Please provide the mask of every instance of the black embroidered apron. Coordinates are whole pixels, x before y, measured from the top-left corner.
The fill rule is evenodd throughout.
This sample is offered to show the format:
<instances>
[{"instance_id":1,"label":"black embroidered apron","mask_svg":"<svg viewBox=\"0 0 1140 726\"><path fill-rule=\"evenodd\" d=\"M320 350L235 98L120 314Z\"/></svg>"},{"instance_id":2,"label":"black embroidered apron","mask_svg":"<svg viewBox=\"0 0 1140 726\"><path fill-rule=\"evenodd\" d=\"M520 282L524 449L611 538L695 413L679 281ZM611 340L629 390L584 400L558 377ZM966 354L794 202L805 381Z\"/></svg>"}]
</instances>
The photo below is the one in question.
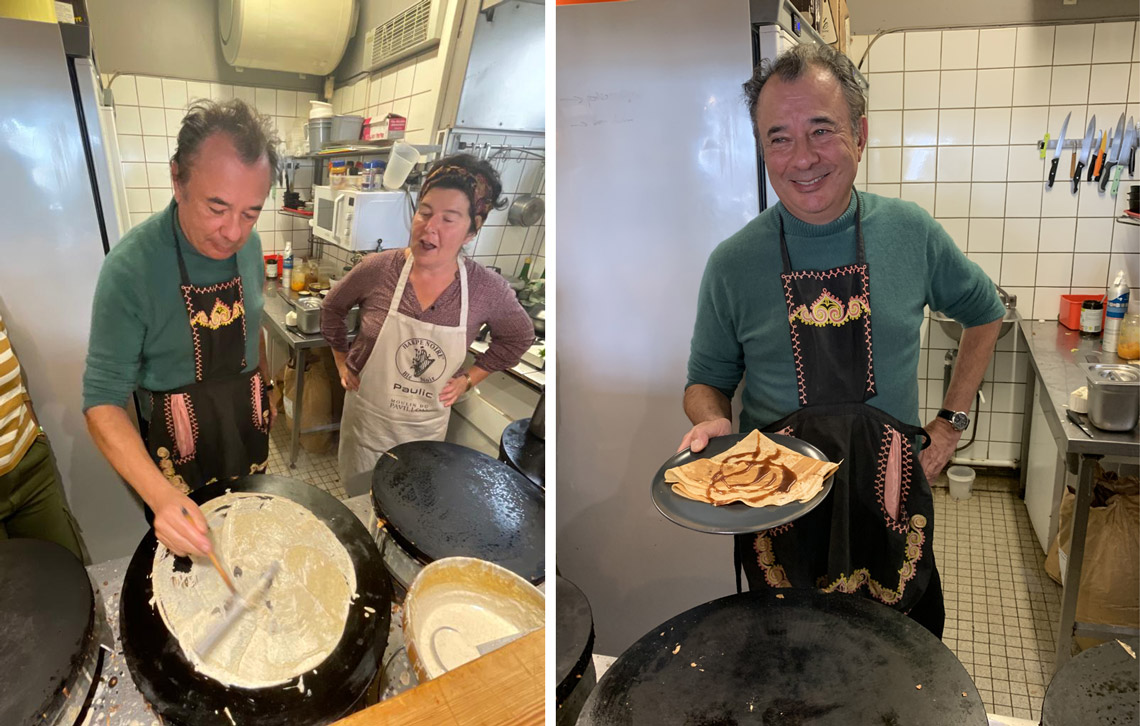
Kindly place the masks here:
<instances>
[{"instance_id":1,"label":"black embroidered apron","mask_svg":"<svg viewBox=\"0 0 1140 726\"><path fill-rule=\"evenodd\" d=\"M781 217L780 240L784 271L781 276L787 304L800 408L764 430L794 436L817 446L832 462L843 462L834 476L832 494L814 510L797 521L770 530L736 537L737 577L743 567L751 590L766 587L802 587L859 594L874 599L913 617L940 637L943 617L941 594L933 559L933 497L918 460L917 438L929 438L923 429L903 423L865 402L875 394L868 270L861 226L861 205L856 192L856 264L824 271L792 271Z\"/></svg>"},{"instance_id":2,"label":"black embroidered apron","mask_svg":"<svg viewBox=\"0 0 1140 726\"><path fill-rule=\"evenodd\" d=\"M180 248L174 221L177 210L176 206L171 225L181 279L181 292L186 306L194 348L195 382L173 390L150 393L151 413L147 437L147 449L168 480L182 491L190 491L217 480L264 472L267 465L269 416L268 394L259 371L245 372L246 321L243 291L239 270L229 281L205 287L191 284Z\"/></svg>"}]
</instances>

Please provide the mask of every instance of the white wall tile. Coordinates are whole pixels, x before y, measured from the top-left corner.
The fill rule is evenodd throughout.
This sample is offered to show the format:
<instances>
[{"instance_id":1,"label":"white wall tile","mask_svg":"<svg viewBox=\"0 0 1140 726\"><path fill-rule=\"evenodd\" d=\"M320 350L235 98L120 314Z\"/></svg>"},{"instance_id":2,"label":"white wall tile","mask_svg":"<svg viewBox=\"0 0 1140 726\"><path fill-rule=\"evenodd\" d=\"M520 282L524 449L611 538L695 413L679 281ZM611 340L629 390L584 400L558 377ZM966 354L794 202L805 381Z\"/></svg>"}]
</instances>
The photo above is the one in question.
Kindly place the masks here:
<instances>
[{"instance_id":1,"label":"white wall tile","mask_svg":"<svg viewBox=\"0 0 1140 726\"><path fill-rule=\"evenodd\" d=\"M933 147L909 147L902 150L902 180L908 182L935 182L937 165L937 149Z\"/></svg>"},{"instance_id":2,"label":"white wall tile","mask_svg":"<svg viewBox=\"0 0 1140 726\"><path fill-rule=\"evenodd\" d=\"M869 80L868 110L890 110L903 108L903 73L873 73Z\"/></svg>"},{"instance_id":3,"label":"white wall tile","mask_svg":"<svg viewBox=\"0 0 1140 726\"><path fill-rule=\"evenodd\" d=\"M394 68L385 69L381 82L381 89L380 102L382 103L394 101L396 97L396 72Z\"/></svg>"},{"instance_id":4,"label":"white wall tile","mask_svg":"<svg viewBox=\"0 0 1140 726\"><path fill-rule=\"evenodd\" d=\"M870 46L869 65L868 70L876 73L901 71L904 67L904 33L892 33L880 37Z\"/></svg>"},{"instance_id":5,"label":"white wall tile","mask_svg":"<svg viewBox=\"0 0 1140 726\"><path fill-rule=\"evenodd\" d=\"M1014 72L1014 79L1012 105L1017 106L1030 106L1047 105L1050 101L1051 82L1053 70L1050 66L1038 67L1017 68Z\"/></svg>"},{"instance_id":6,"label":"white wall tile","mask_svg":"<svg viewBox=\"0 0 1140 726\"><path fill-rule=\"evenodd\" d=\"M139 109L139 114L141 121L142 133L149 135L166 136L166 131L165 110L160 108L143 107Z\"/></svg>"},{"instance_id":7,"label":"white wall tile","mask_svg":"<svg viewBox=\"0 0 1140 726\"><path fill-rule=\"evenodd\" d=\"M396 82L394 99L398 99L412 95L416 66L415 60L413 59L404 62L396 67Z\"/></svg>"},{"instance_id":8,"label":"white wall tile","mask_svg":"<svg viewBox=\"0 0 1140 726\"><path fill-rule=\"evenodd\" d=\"M971 185L967 183L938 183L936 190L936 216L941 217L969 217Z\"/></svg>"},{"instance_id":9,"label":"white wall tile","mask_svg":"<svg viewBox=\"0 0 1140 726\"><path fill-rule=\"evenodd\" d=\"M1131 74L1129 86L1128 103L1134 105L1140 103L1140 64L1133 63L1131 67ZM1140 32L1137 33L1138 37L1140 37Z\"/></svg>"},{"instance_id":10,"label":"white wall tile","mask_svg":"<svg viewBox=\"0 0 1140 726\"><path fill-rule=\"evenodd\" d=\"M1092 60L1094 24L1069 24L1056 27L1053 65L1064 65L1087 64Z\"/></svg>"},{"instance_id":11,"label":"white wall tile","mask_svg":"<svg viewBox=\"0 0 1140 726\"><path fill-rule=\"evenodd\" d=\"M868 160L868 183L877 184L891 184L900 182L901 156L901 149L897 147L891 148L873 148L867 150Z\"/></svg>"},{"instance_id":12,"label":"white wall tile","mask_svg":"<svg viewBox=\"0 0 1140 726\"><path fill-rule=\"evenodd\" d=\"M1052 64L1055 30L1054 26L1026 26L1017 28L1016 45L1014 66L1047 66Z\"/></svg>"},{"instance_id":13,"label":"white wall tile","mask_svg":"<svg viewBox=\"0 0 1140 726\"><path fill-rule=\"evenodd\" d=\"M981 182L990 182L1005 181L1007 177L1008 147L1003 146L974 146L973 151L972 179Z\"/></svg>"},{"instance_id":14,"label":"white wall tile","mask_svg":"<svg viewBox=\"0 0 1140 726\"><path fill-rule=\"evenodd\" d=\"M415 74L411 94L415 95L435 90L439 88L441 77L441 63L438 56L438 48L437 48L416 57Z\"/></svg>"},{"instance_id":15,"label":"white wall tile","mask_svg":"<svg viewBox=\"0 0 1140 726\"><path fill-rule=\"evenodd\" d=\"M1077 219L1073 218L1057 218L1042 222L1039 241L1039 251L1043 253L1048 252L1074 252Z\"/></svg>"},{"instance_id":16,"label":"white wall tile","mask_svg":"<svg viewBox=\"0 0 1140 726\"><path fill-rule=\"evenodd\" d=\"M276 93L275 111L276 115L281 116L293 117L299 115L297 107L297 93L294 91L282 90L278 89ZM307 109L304 109L304 115L307 116Z\"/></svg>"},{"instance_id":17,"label":"white wall tile","mask_svg":"<svg viewBox=\"0 0 1140 726\"><path fill-rule=\"evenodd\" d=\"M1017 28L1003 28L999 29L984 29L979 32L978 68L1006 68L1014 65L1017 32Z\"/></svg>"},{"instance_id":18,"label":"white wall tile","mask_svg":"<svg viewBox=\"0 0 1140 726\"><path fill-rule=\"evenodd\" d=\"M968 249L969 235L969 220L965 218L939 218L938 221L959 249L964 252ZM940 190L947 185L939 185Z\"/></svg>"},{"instance_id":19,"label":"white wall tile","mask_svg":"<svg viewBox=\"0 0 1140 726\"><path fill-rule=\"evenodd\" d=\"M144 136L142 140L146 162L155 163L161 163L169 161L167 138L166 136Z\"/></svg>"},{"instance_id":20,"label":"white wall tile","mask_svg":"<svg viewBox=\"0 0 1140 726\"><path fill-rule=\"evenodd\" d=\"M936 70L940 68L942 32L938 31L905 32L904 68L908 71Z\"/></svg>"},{"instance_id":21,"label":"white wall tile","mask_svg":"<svg viewBox=\"0 0 1140 726\"><path fill-rule=\"evenodd\" d=\"M1077 65L1075 66L1055 66L1052 70L1050 105L1078 104L1088 103L1090 71L1091 65Z\"/></svg>"},{"instance_id":22,"label":"white wall tile","mask_svg":"<svg viewBox=\"0 0 1140 726\"><path fill-rule=\"evenodd\" d=\"M148 184L145 164L139 163L122 163L125 186L129 188L146 188Z\"/></svg>"},{"instance_id":23,"label":"white wall tile","mask_svg":"<svg viewBox=\"0 0 1140 726\"><path fill-rule=\"evenodd\" d=\"M149 163L145 164L149 187L154 188L166 189L168 192L171 188L171 181L169 164L165 163Z\"/></svg>"},{"instance_id":24,"label":"white wall tile","mask_svg":"<svg viewBox=\"0 0 1140 726\"><path fill-rule=\"evenodd\" d=\"M412 95L408 117L408 129L430 129L433 125L438 95L434 93L428 92L413 96Z\"/></svg>"},{"instance_id":25,"label":"white wall tile","mask_svg":"<svg viewBox=\"0 0 1140 726\"><path fill-rule=\"evenodd\" d=\"M1074 255L1073 277L1072 286L1079 287L1106 288L1109 282L1108 278L1110 255L1106 253L1089 253L1079 254Z\"/></svg>"},{"instance_id":26,"label":"white wall tile","mask_svg":"<svg viewBox=\"0 0 1140 726\"><path fill-rule=\"evenodd\" d=\"M971 191L971 201L970 216L977 218L982 217L999 218L1004 215L1004 205L1006 194L1006 183L973 183Z\"/></svg>"},{"instance_id":27,"label":"white wall tile","mask_svg":"<svg viewBox=\"0 0 1140 726\"><path fill-rule=\"evenodd\" d=\"M1117 202L1108 192L1100 193L1097 182L1089 182L1083 181L1087 174L1082 174L1082 181L1079 187L1078 217L1094 217L1109 218L1117 216ZM1122 196L1126 198L1126 193Z\"/></svg>"},{"instance_id":28,"label":"white wall tile","mask_svg":"<svg viewBox=\"0 0 1140 726\"><path fill-rule=\"evenodd\" d=\"M253 107L257 108L256 93L256 88L249 86L235 85L233 88L233 98L236 98ZM275 107L275 98L274 105Z\"/></svg>"},{"instance_id":29,"label":"white wall tile","mask_svg":"<svg viewBox=\"0 0 1140 726\"><path fill-rule=\"evenodd\" d=\"M990 279L995 281L1000 279L1001 265L1002 254L998 253L967 253L968 258L978 264Z\"/></svg>"},{"instance_id":30,"label":"white wall tile","mask_svg":"<svg viewBox=\"0 0 1140 726\"><path fill-rule=\"evenodd\" d=\"M1019 442L1021 438L1024 413L1003 413L995 412L991 414L989 439L993 442ZM1012 456L1002 458L1013 458Z\"/></svg>"},{"instance_id":31,"label":"white wall tile","mask_svg":"<svg viewBox=\"0 0 1140 726\"><path fill-rule=\"evenodd\" d=\"M1110 274L1114 279L1117 272L1122 269L1126 271L1132 286L1132 296L1134 300L1140 294L1140 290L1137 290L1135 281L1140 280L1140 254L1114 254L1111 255L1109 264Z\"/></svg>"},{"instance_id":32,"label":"white wall tile","mask_svg":"<svg viewBox=\"0 0 1140 726\"><path fill-rule=\"evenodd\" d=\"M871 36L865 35L853 34L850 38L847 48L847 55L852 61L862 72L866 72L868 68L865 60L861 66L859 65L868 46Z\"/></svg>"},{"instance_id":33,"label":"white wall tile","mask_svg":"<svg viewBox=\"0 0 1140 726\"><path fill-rule=\"evenodd\" d=\"M938 143L938 120L939 112L933 109L928 110L912 110L903 112L903 143L908 146L929 146Z\"/></svg>"},{"instance_id":34,"label":"white wall tile","mask_svg":"<svg viewBox=\"0 0 1140 726\"><path fill-rule=\"evenodd\" d=\"M888 146L900 146L902 142L902 111L874 111L868 112L868 145L873 147Z\"/></svg>"},{"instance_id":35,"label":"white wall tile","mask_svg":"<svg viewBox=\"0 0 1140 726\"><path fill-rule=\"evenodd\" d=\"M1004 220L1003 252L1037 252L1040 222L1038 219L1028 218L1014 218Z\"/></svg>"},{"instance_id":36,"label":"white wall tile","mask_svg":"<svg viewBox=\"0 0 1140 726\"><path fill-rule=\"evenodd\" d=\"M113 96L117 105L138 105L138 99L134 76L130 75L118 75L110 85Z\"/></svg>"},{"instance_id":37,"label":"white wall tile","mask_svg":"<svg viewBox=\"0 0 1140 726\"><path fill-rule=\"evenodd\" d=\"M905 183L901 185L900 196L901 199L916 203L928 213L933 216L935 209L935 184L929 183ZM933 167L930 174L933 178ZM1130 251L1130 248L1123 250Z\"/></svg>"},{"instance_id":38,"label":"white wall tile","mask_svg":"<svg viewBox=\"0 0 1140 726\"><path fill-rule=\"evenodd\" d=\"M410 114L411 97L405 97L404 98L400 98L394 101L392 105L392 113L406 117Z\"/></svg>"},{"instance_id":39,"label":"white wall tile","mask_svg":"<svg viewBox=\"0 0 1140 726\"><path fill-rule=\"evenodd\" d=\"M1012 105L1014 69L1010 68L981 70L977 72L976 107L1003 107Z\"/></svg>"},{"instance_id":40,"label":"white wall tile","mask_svg":"<svg viewBox=\"0 0 1140 726\"><path fill-rule=\"evenodd\" d=\"M381 103L381 98L382 84L381 75L378 73L369 77L368 94L368 106L370 110Z\"/></svg>"},{"instance_id":41,"label":"white wall tile","mask_svg":"<svg viewBox=\"0 0 1140 726\"><path fill-rule=\"evenodd\" d=\"M258 87L254 89L254 105L259 113L271 115L276 111L276 92L274 89Z\"/></svg>"},{"instance_id":42,"label":"white wall tile","mask_svg":"<svg viewBox=\"0 0 1140 726\"><path fill-rule=\"evenodd\" d=\"M210 83L206 82L192 81L186 82L187 104L200 99L213 99L211 87Z\"/></svg>"},{"instance_id":43,"label":"white wall tile","mask_svg":"<svg viewBox=\"0 0 1140 726\"><path fill-rule=\"evenodd\" d=\"M181 110L186 107L188 99L187 85L183 80L164 78L161 82L163 97L163 106L168 109L174 109Z\"/></svg>"},{"instance_id":44,"label":"white wall tile","mask_svg":"<svg viewBox=\"0 0 1140 726\"><path fill-rule=\"evenodd\" d=\"M1131 59L1136 23L1132 22L1115 22L1113 23L1100 23L1095 26L1095 33L1092 51L1092 63L1100 63L1126 62Z\"/></svg>"},{"instance_id":45,"label":"white wall tile","mask_svg":"<svg viewBox=\"0 0 1140 726\"><path fill-rule=\"evenodd\" d=\"M1001 252L1003 247L1003 219L986 219L972 218L970 222L968 252Z\"/></svg>"},{"instance_id":46,"label":"white wall tile","mask_svg":"<svg viewBox=\"0 0 1140 726\"><path fill-rule=\"evenodd\" d=\"M1078 196L1071 194L1071 182L1065 178L1068 172L1068 158L1064 158L1059 166L1055 183L1052 188L1046 188L1044 184L1038 184L1028 185L1035 187L1040 195L1041 210L1039 214L1043 217L1077 217L1077 208Z\"/></svg>"},{"instance_id":47,"label":"white wall tile","mask_svg":"<svg viewBox=\"0 0 1140 726\"><path fill-rule=\"evenodd\" d=\"M1112 250L1115 253L1123 253L1133 254L1140 253L1140 226L1125 224L1114 224Z\"/></svg>"},{"instance_id":48,"label":"white wall tile","mask_svg":"<svg viewBox=\"0 0 1140 726\"><path fill-rule=\"evenodd\" d=\"M904 80L904 108L908 109L919 108L939 108L940 73L936 71L921 71L919 72L906 72Z\"/></svg>"},{"instance_id":49,"label":"white wall tile","mask_svg":"<svg viewBox=\"0 0 1140 726\"><path fill-rule=\"evenodd\" d=\"M185 110L165 109L164 116L165 136L177 136L180 130L182 121L185 115Z\"/></svg>"},{"instance_id":50,"label":"white wall tile","mask_svg":"<svg viewBox=\"0 0 1140 726\"><path fill-rule=\"evenodd\" d=\"M974 109L950 109L939 111L938 140L939 145L950 145L963 146L973 144Z\"/></svg>"},{"instance_id":51,"label":"white wall tile","mask_svg":"<svg viewBox=\"0 0 1140 726\"><path fill-rule=\"evenodd\" d=\"M1007 170L1007 180L1012 181L1039 181L1045 178L1045 162L1040 157L1039 150L1033 145L1018 145L1009 147L1009 152Z\"/></svg>"},{"instance_id":52,"label":"white wall tile","mask_svg":"<svg viewBox=\"0 0 1140 726\"><path fill-rule=\"evenodd\" d=\"M1037 183L1011 183L1007 184L1006 207L1005 213L1007 217L1038 217L1041 213L1041 185Z\"/></svg>"},{"instance_id":53,"label":"white wall tile","mask_svg":"<svg viewBox=\"0 0 1140 726\"><path fill-rule=\"evenodd\" d=\"M116 129L119 134L127 134L140 135L142 131L140 116L140 108L133 106L117 106L115 109Z\"/></svg>"},{"instance_id":54,"label":"white wall tile","mask_svg":"<svg viewBox=\"0 0 1140 726\"><path fill-rule=\"evenodd\" d=\"M1004 145L1009 143L1011 120L1011 108L987 108L976 110L974 117L975 126L973 136L975 145Z\"/></svg>"},{"instance_id":55,"label":"white wall tile","mask_svg":"<svg viewBox=\"0 0 1140 726\"><path fill-rule=\"evenodd\" d=\"M170 188L155 188L153 187L149 189L150 205L152 211L161 210L165 208L170 201L172 194Z\"/></svg>"},{"instance_id":56,"label":"white wall tile","mask_svg":"<svg viewBox=\"0 0 1140 726\"><path fill-rule=\"evenodd\" d=\"M1007 285L1014 286L1031 286L1035 284L1036 272L1036 253L1004 253L1002 257L1002 270L1000 283L1003 287Z\"/></svg>"},{"instance_id":57,"label":"white wall tile","mask_svg":"<svg viewBox=\"0 0 1140 726\"><path fill-rule=\"evenodd\" d=\"M1091 83L1089 88L1088 103L1095 104L1126 103L1128 94L1131 65L1127 63L1093 65L1091 72Z\"/></svg>"},{"instance_id":58,"label":"white wall tile","mask_svg":"<svg viewBox=\"0 0 1140 726\"><path fill-rule=\"evenodd\" d=\"M971 70L955 70L951 71L942 71L940 81L940 108L973 108L975 103L977 71Z\"/></svg>"},{"instance_id":59,"label":"white wall tile","mask_svg":"<svg viewBox=\"0 0 1140 726\"><path fill-rule=\"evenodd\" d=\"M352 85L352 94L351 109L354 114L358 114L364 110L368 104L368 94L369 78L362 78Z\"/></svg>"},{"instance_id":60,"label":"white wall tile","mask_svg":"<svg viewBox=\"0 0 1140 726\"><path fill-rule=\"evenodd\" d=\"M1079 218L1077 221L1075 251L1079 253L1086 252L1110 252L1112 244L1112 228L1115 221L1111 218Z\"/></svg>"},{"instance_id":61,"label":"white wall tile","mask_svg":"<svg viewBox=\"0 0 1140 726\"><path fill-rule=\"evenodd\" d=\"M1021 462L1022 458L1020 439L1010 442L990 441L988 445L988 457L997 460Z\"/></svg>"},{"instance_id":62,"label":"white wall tile","mask_svg":"<svg viewBox=\"0 0 1140 726\"><path fill-rule=\"evenodd\" d=\"M160 79L147 76L137 76L136 81L138 101L139 105L148 107L163 108L163 98L162 83Z\"/></svg>"},{"instance_id":63,"label":"white wall tile","mask_svg":"<svg viewBox=\"0 0 1140 726\"><path fill-rule=\"evenodd\" d=\"M128 209L130 213L149 213L152 211L150 197L148 188L128 188L126 191Z\"/></svg>"},{"instance_id":64,"label":"white wall tile","mask_svg":"<svg viewBox=\"0 0 1140 726\"><path fill-rule=\"evenodd\" d=\"M971 178L971 168L973 153L972 147L947 147L939 147L938 158L938 165L936 178L938 182L968 182Z\"/></svg>"},{"instance_id":65,"label":"white wall tile","mask_svg":"<svg viewBox=\"0 0 1140 726\"><path fill-rule=\"evenodd\" d=\"M1034 144L1042 140L1045 133L1049 132L1049 108L1045 106L1014 107L1011 112L1010 144Z\"/></svg>"},{"instance_id":66,"label":"white wall tile","mask_svg":"<svg viewBox=\"0 0 1140 726\"><path fill-rule=\"evenodd\" d=\"M219 101L226 101L232 99L234 96L234 86L227 84L210 83L210 98Z\"/></svg>"},{"instance_id":67,"label":"white wall tile","mask_svg":"<svg viewBox=\"0 0 1140 726\"><path fill-rule=\"evenodd\" d=\"M118 134L118 143L122 162L145 162L145 154L142 137L135 135L126 135Z\"/></svg>"},{"instance_id":68,"label":"white wall tile","mask_svg":"<svg viewBox=\"0 0 1140 726\"><path fill-rule=\"evenodd\" d=\"M953 31L944 31L942 35L940 67L945 70L950 69L968 69L977 67L979 36L979 30L957 30Z\"/></svg>"},{"instance_id":69,"label":"white wall tile","mask_svg":"<svg viewBox=\"0 0 1140 726\"><path fill-rule=\"evenodd\" d=\"M866 184L866 191L880 196L892 198L899 198L901 193L901 184L879 183L881 184Z\"/></svg>"}]
</instances>

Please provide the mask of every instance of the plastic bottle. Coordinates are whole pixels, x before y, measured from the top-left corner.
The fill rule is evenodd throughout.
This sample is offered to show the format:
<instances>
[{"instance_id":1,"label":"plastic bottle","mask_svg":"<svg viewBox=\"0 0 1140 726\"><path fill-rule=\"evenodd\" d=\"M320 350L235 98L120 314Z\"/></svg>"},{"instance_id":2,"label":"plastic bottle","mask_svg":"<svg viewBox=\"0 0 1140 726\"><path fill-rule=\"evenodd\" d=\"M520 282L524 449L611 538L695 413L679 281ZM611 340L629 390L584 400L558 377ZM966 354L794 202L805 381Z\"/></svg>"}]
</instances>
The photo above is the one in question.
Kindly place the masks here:
<instances>
[{"instance_id":1,"label":"plastic bottle","mask_svg":"<svg viewBox=\"0 0 1140 726\"><path fill-rule=\"evenodd\" d=\"M1126 271L1122 269L1117 274L1106 295L1106 314L1102 344L1102 350L1116 354L1118 345L1120 327L1128 310L1130 293L1129 282Z\"/></svg>"},{"instance_id":2,"label":"plastic bottle","mask_svg":"<svg viewBox=\"0 0 1140 726\"><path fill-rule=\"evenodd\" d=\"M520 278L525 281L528 281L532 262L530 257L527 257L521 270L520 274Z\"/></svg>"},{"instance_id":3,"label":"plastic bottle","mask_svg":"<svg viewBox=\"0 0 1140 726\"><path fill-rule=\"evenodd\" d=\"M286 289L291 289L293 264L291 242L286 244L283 257L283 262L282 283Z\"/></svg>"}]
</instances>

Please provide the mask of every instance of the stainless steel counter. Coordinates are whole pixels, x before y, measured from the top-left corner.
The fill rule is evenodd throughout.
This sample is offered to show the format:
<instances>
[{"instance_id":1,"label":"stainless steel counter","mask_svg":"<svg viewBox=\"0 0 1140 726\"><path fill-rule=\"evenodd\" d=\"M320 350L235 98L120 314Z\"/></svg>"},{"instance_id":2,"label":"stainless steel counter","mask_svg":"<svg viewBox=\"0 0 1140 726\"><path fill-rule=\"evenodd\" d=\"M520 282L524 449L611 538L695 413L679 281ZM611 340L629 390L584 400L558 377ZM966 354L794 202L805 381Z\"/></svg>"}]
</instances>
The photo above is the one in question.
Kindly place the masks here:
<instances>
[{"instance_id":1,"label":"stainless steel counter","mask_svg":"<svg viewBox=\"0 0 1140 726\"><path fill-rule=\"evenodd\" d=\"M83 722L83 726L103 726L107 724L120 724L136 726L159 724L159 720L133 681L124 659L119 626L119 600L125 574L130 561L130 556L87 567L97 598L104 603L113 639L112 653L105 652L100 679ZM409 663L404 645L402 626L402 589L395 588L397 602L393 602L388 642L381 664L381 676L379 700L384 700L419 684L415 674ZM371 512L370 494L365 494L345 501L345 505L367 526Z\"/></svg>"},{"instance_id":2,"label":"stainless steel counter","mask_svg":"<svg viewBox=\"0 0 1140 726\"><path fill-rule=\"evenodd\" d=\"M1137 629L1075 622L1076 606L1084 559L1089 511L1091 505L1095 464L1105 458L1135 462L1140 459L1140 437L1136 428L1129 432L1105 432L1090 426L1091 437L1066 418L1070 393L1087 383L1078 364L1086 362L1123 363L1116 355L1102 352L1099 338L1086 338L1054 321L1039 321L1020 319L1019 331L1028 348L1030 367L1027 383L1021 451L1028 455L1034 409L1035 390L1052 438L1058 451L1057 485L1053 495L1053 512L1058 511L1064 489L1065 471L1077 477L1069 555L1057 634L1056 671L1071 657L1071 644L1074 636L1108 639L1140 633ZM1025 492L1028 464L1023 460L1021 490Z\"/></svg>"}]
</instances>

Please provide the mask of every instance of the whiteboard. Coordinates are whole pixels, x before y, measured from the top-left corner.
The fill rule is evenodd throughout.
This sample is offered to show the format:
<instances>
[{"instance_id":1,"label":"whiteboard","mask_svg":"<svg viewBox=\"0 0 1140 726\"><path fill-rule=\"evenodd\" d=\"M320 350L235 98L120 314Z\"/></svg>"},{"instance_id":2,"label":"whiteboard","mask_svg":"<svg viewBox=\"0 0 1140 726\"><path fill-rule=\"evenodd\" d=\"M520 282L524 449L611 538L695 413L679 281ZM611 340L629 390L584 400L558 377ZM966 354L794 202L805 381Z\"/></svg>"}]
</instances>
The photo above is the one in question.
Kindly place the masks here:
<instances>
[{"instance_id":1,"label":"whiteboard","mask_svg":"<svg viewBox=\"0 0 1140 726\"><path fill-rule=\"evenodd\" d=\"M752 52L748 0L635 0L559 7L556 12L557 336L557 563L561 573L583 589L593 608L597 654L616 655L656 624L688 608L734 591L731 538L690 532L668 521L654 509L649 496L650 480L661 463L673 454L689 425L681 407L699 280L711 249L758 214L756 152L740 84L750 77Z\"/></svg>"}]
</instances>

